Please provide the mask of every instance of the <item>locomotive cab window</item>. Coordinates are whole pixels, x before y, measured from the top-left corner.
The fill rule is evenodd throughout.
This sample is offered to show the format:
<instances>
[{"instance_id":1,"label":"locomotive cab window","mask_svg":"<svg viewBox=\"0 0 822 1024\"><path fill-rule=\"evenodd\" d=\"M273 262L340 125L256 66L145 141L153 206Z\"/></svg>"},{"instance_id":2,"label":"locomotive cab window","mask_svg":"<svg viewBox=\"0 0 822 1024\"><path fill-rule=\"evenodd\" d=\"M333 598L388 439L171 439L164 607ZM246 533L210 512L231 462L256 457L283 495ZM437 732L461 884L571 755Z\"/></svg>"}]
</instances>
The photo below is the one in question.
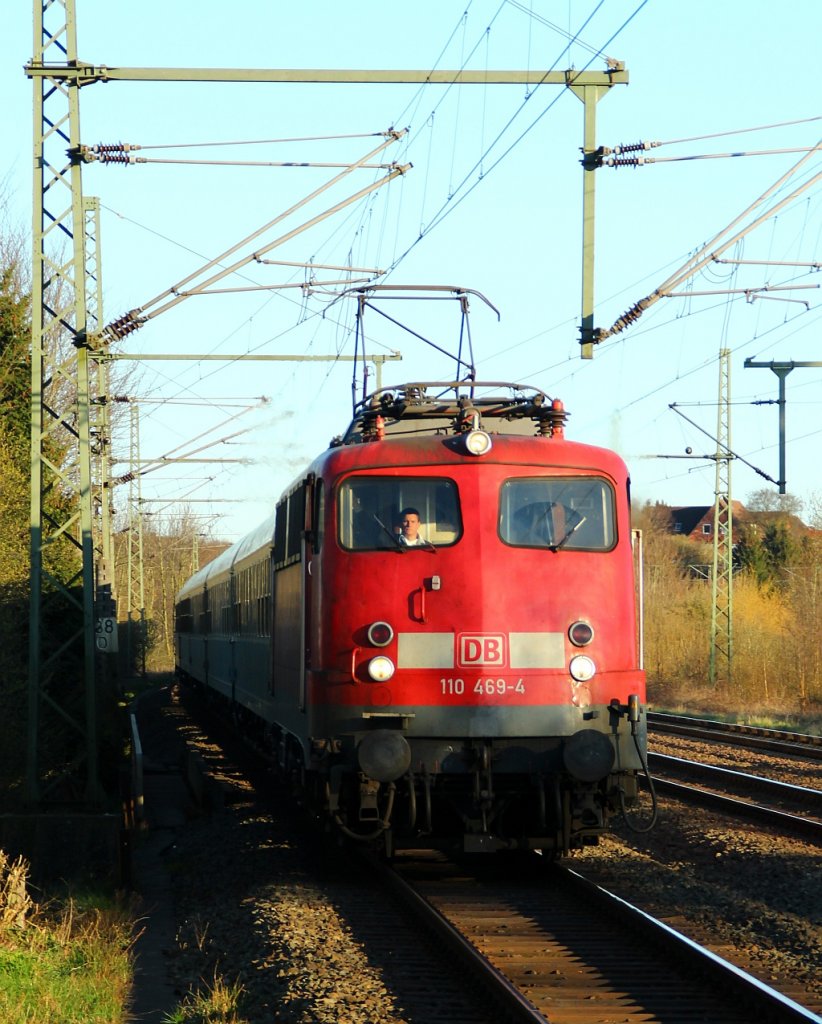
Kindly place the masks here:
<instances>
[{"instance_id":1,"label":"locomotive cab window","mask_svg":"<svg viewBox=\"0 0 822 1024\"><path fill-rule=\"evenodd\" d=\"M542 477L510 479L503 484L500 492L499 529L501 539L507 544L515 546L570 550L609 550L614 546L616 538L613 490L604 479L590 477Z\"/></svg>"},{"instance_id":2,"label":"locomotive cab window","mask_svg":"<svg viewBox=\"0 0 822 1024\"><path fill-rule=\"evenodd\" d=\"M461 535L462 529L457 488L453 481L440 478L363 476L348 477L339 488L337 500L338 535L341 546L349 550L371 550L410 546L415 547L447 546L455 543Z\"/></svg>"}]
</instances>

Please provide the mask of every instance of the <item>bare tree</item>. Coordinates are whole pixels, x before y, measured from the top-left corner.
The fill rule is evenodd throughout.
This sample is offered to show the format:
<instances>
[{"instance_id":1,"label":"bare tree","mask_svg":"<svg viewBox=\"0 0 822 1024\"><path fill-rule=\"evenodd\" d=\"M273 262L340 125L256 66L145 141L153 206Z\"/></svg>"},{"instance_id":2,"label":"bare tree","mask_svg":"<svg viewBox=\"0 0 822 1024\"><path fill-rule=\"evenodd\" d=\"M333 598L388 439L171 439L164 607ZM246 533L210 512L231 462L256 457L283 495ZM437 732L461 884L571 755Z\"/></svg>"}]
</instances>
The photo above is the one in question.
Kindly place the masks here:
<instances>
[{"instance_id":1,"label":"bare tree","mask_svg":"<svg viewBox=\"0 0 822 1024\"><path fill-rule=\"evenodd\" d=\"M788 494L782 495L769 488L761 488L750 493L745 503L746 508L750 511L761 512L779 512L800 517L803 507L803 502L795 496Z\"/></svg>"}]
</instances>

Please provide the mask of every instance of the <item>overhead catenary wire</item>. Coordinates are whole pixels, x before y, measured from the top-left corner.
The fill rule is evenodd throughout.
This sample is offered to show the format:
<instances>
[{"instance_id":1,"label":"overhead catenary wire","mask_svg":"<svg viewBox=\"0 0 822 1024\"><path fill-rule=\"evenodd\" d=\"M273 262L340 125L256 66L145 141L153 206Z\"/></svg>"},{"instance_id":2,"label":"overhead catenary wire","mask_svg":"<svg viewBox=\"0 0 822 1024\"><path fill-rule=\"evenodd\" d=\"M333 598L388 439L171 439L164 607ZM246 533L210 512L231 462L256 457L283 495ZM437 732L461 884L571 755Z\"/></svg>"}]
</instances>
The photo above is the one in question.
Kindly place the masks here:
<instances>
[{"instance_id":1,"label":"overhead catenary wire","mask_svg":"<svg viewBox=\"0 0 822 1024\"><path fill-rule=\"evenodd\" d=\"M570 38L575 39L579 42L579 32L572 34L571 33L565 34ZM597 53L601 52L601 51L594 48L589 47L588 49L593 53ZM492 143L492 146L486 147L484 151L485 152L490 152L491 149L493 145ZM504 5L500 5L502 6L499 8L494 16L495 19L497 15ZM487 37L487 28L485 33L483 33L483 36ZM430 230L433 225L429 224L429 226L427 230ZM624 24L628 24L626 23L631 19L626 19L626 21L623 25L624 28ZM638 10L644 5L640 5L640 7L636 9ZM614 36L610 37L614 39ZM426 230L425 228L422 230ZM587 20L586 23L584 24L587 24ZM617 33L613 34L616 35ZM636 13L636 12L637 11L633 12ZM477 47L473 48L476 49L476 48Z\"/></svg>"},{"instance_id":2,"label":"overhead catenary wire","mask_svg":"<svg viewBox=\"0 0 822 1024\"><path fill-rule=\"evenodd\" d=\"M487 173L487 169L485 169L486 175Z\"/></svg>"},{"instance_id":3,"label":"overhead catenary wire","mask_svg":"<svg viewBox=\"0 0 822 1024\"><path fill-rule=\"evenodd\" d=\"M587 51L594 57L601 57L610 65L614 65L618 62L607 56L602 50L592 46L579 38L579 32L572 33L530 9L517 0L506 0L508 6L516 8L528 16L531 20L536 21L563 36L569 43L573 43ZM597 12L602 5L603 0L601 0L592 13L591 18ZM586 24L591 20L588 18Z\"/></svg>"},{"instance_id":4,"label":"overhead catenary wire","mask_svg":"<svg viewBox=\"0 0 822 1024\"><path fill-rule=\"evenodd\" d=\"M240 163L245 166L270 166L271 164L265 164L259 161L255 162L247 161L240 162L232 161L186 161L179 162L196 164L200 163L205 164L212 164L219 165ZM186 148L193 148L198 145L221 145L218 143L204 143L202 144L180 144ZM255 142L237 142L236 145L250 145L266 140L255 140ZM487 152L491 152L491 147L487 147L483 146L483 153ZM147 162L169 162L171 161L159 160L155 161L153 159ZM164 148L168 147L143 147L147 149ZM504 5L500 5L501 10ZM351 136L355 138L360 136Z\"/></svg>"},{"instance_id":5,"label":"overhead catenary wire","mask_svg":"<svg viewBox=\"0 0 822 1024\"><path fill-rule=\"evenodd\" d=\"M496 169L511 152L558 102L562 94L558 94L523 132L518 136L488 168L484 168L484 162L522 112L528 102L536 93L542 83L538 83L526 95L517 108L491 142L484 147L480 155L455 187L449 182L446 199L426 223L421 223L418 235L392 262L386 272L386 277L391 276L417 245L454 211L492 171ZM617 38L647 4L650 0L641 0L634 9L610 36L601 48L585 47L593 54L577 73L581 73L589 68L594 59L604 53L604 49ZM577 30L572 33L558 30L572 42L580 42L580 36L602 6L604 0L600 0ZM469 54L462 62L463 67L479 47L486 34L509 0L504 0L488 23ZM468 188L464 188L470 178L478 169L482 171ZM400 117L394 119L395 123L404 122L408 104ZM547 71L554 70L560 55L550 64ZM443 94L434 110L445 100ZM567 84L573 85L573 73ZM457 33L455 28L450 39Z\"/></svg>"},{"instance_id":6,"label":"overhead catenary wire","mask_svg":"<svg viewBox=\"0 0 822 1024\"><path fill-rule=\"evenodd\" d=\"M221 266L220 270L200 283L199 288L205 288L242 267L298 233L298 228L228 266L223 266L224 262L256 239L351 173L404 135L405 130L390 132L377 147L352 164L255 231L248 235L217 257L208 261L204 266L107 326L103 331L116 339L123 336L149 319L158 315L182 301L177 293L201 275L209 273L214 267ZM380 186L376 184L360 191L341 203L337 204L319 218L312 218L302 229L315 223L324 216L355 201ZM406 168L398 168L386 176L379 184L383 183L404 172Z\"/></svg>"},{"instance_id":7,"label":"overhead catenary wire","mask_svg":"<svg viewBox=\"0 0 822 1024\"><path fill-rule=\"evenodd\" d=\"M309 136L263 139L207 141L202 142L149 144L132 145L126 144L129 149L145 150L185 148L230 147L276 144L288 144L321 141L325 142L355 139L362 139L380 137L386 134L382 131L316 136Z\"/></svg>"},{"instance_id":8,"label":"overhead catenary wire","mask_svg":"<svg viewBox=\"0 0 822 1024\"><path fill-rule=\"evenodd\" d=\"M654 143L658 146L680 144L739 134L743 134L815 122L822 119L822 115L779 122L740 129L733 129L684 138L668 140Z\"/></svg>"},{"instance_id":9,"label":"overhead catenary wire","mask_svg":"<svg viewBox=\"0 0 822 1024\"><path fill-rule=\"evenodd\" d=\"M697 254L660 284L651 294L640 300L615 321L609 329L599 329L598 338L599 342L619 333L637 321L648 308L696 273L703 267L789 204L797 197L822 179L822 172L817 172L762 214L726 239L725 237L792 178L814 154L822 151L822 139L802 157L802 158L724 228L700 248Z\"/></svg>"},{"instance_id":10,"label":"overhead catenary wire","mask_svg":"<svg viewBox=\"0 0 822 1024\"><path fill-rule=\"evenodd\" d=\"M536 93L539 83L524 99L482 154L480 160L475 161L454 190L450 190L446 199L420 231L419 235L392 263L387 272L387 276L401 264L423 239L444 221L512 152L558 102L563 93L559 93L542 111L513 141L484 172L482 176L475 179L465 190L461 191L484 159L497 144ZM603 46L607 46L622 32L647 4L650 0L641 0L635 8L609 38ZM578 73L588 69L595 58L591 58ZM574 37L578 36L593 16L593 12ZM569 80L569 85L573 83L573 74ZM556 65L551 65L550 71Z\"/></svg>"}]
</instances>

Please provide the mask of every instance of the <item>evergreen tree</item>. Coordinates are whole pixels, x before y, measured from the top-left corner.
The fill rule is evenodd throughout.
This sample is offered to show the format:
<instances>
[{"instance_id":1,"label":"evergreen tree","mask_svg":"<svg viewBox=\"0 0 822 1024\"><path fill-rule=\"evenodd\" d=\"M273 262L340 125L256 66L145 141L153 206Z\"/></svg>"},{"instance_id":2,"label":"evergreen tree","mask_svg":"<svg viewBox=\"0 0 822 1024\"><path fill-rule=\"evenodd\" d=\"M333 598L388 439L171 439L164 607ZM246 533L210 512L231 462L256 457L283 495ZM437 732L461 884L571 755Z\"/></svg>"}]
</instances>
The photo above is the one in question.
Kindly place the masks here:
<instances>
[{"instance_id":1,"label":"evergreen tree","mask_svg":"<svg viewBox=\"0 0 822 1024\"><path fill-rule=\"evenodd\" d=\"M746 573L752 576L760 587L766 585L770 579L771 569L769 559L756 525L744 524L738 530L738 538L733 551L733 558L735 571Z\"/></svg>"},{"instance_id":2,"label":"evergreen tree","mask_svg":"<svg viewBox=\"0 0 822 1024\"><path fill-rule=\"evenodd\" d=\"M770 575L772 582L777 585L784 586L787 576L786 571L795 560L798 548L785 522L778 520L767 525L765 529L762 544L765 552Z\"/></svg>"},{"instance_id":3,"label":"evergreen tree","mask_svg":"<svg viewBox=\"0 0 822 1024\"><path fill-rule=\"evenodd\" d=\"M799 549L785 521L776 520L767 524L762 532L756 525L746 524L741 527L738 540L734 549L734 565L736 570L750 574L760 587L777 586L784 586L787 576L786 571L796 559Z\"/></svg>"},{"instance_id":4,"label":"evergreen tree","mask_svg":"<svg viewBox=\"0 0 822 1024\"><path fill-rule=\"evenodd\" d=\"M28 563L28 516L29 498L28 465L29 460L30 380L28 339L29 335L29 296L20 292L16 265L0 268L0 478L2 488L0 502L0 587L11 585L19 587L26 578Z\"/></svg>"}]
</instances>

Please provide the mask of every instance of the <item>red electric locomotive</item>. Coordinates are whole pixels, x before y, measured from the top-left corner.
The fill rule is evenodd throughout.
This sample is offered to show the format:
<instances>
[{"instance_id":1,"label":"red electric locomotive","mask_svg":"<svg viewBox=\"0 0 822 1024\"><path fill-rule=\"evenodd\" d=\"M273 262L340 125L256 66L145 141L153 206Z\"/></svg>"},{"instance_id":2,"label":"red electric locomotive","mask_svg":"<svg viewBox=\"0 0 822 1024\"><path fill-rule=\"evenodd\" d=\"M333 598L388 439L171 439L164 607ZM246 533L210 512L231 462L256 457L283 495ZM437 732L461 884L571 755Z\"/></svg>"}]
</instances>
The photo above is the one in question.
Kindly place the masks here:
<instances>
[{"instance_id":1,"label":"red electric locomotive","mask_svg":"<svg viewBox=\"0 0 822 1024\"><path fill-rule=\"evenodd\" d=\"M538 390L505 383L421 382L377 392L356 406L352 424L283 496L272 519L191 577L176 598L178 672L223 696L245 727L266 743L316 808L350 836L400 846L453 843L470 852L533 848L561 854L597 840L611 815L636 803L638 774L646 770L645 698L627 468L614 452L565 440L563 407Z\"/></svg>"}]
</instances>

